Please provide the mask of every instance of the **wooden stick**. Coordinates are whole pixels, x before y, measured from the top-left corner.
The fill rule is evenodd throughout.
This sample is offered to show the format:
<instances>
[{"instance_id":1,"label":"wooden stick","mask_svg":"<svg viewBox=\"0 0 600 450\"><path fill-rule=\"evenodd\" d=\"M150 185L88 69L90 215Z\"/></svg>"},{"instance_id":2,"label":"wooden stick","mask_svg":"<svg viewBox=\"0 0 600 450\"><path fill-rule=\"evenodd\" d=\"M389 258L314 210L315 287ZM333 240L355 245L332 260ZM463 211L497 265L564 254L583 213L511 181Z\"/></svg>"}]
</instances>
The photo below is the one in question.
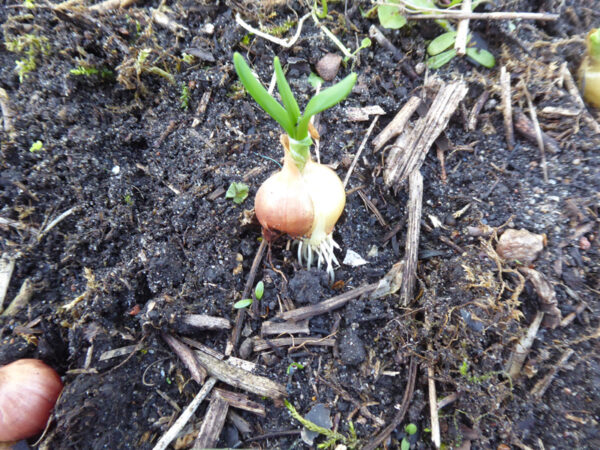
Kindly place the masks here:
<instances>
[{"instance_id":1,"label":"wooden stick","mask_svg":"<svg viewBox=\"0 0 600 450\"><path fill-rule=\"evenodd\" d=\"M336 341L332 338L314 337L296 337L294 338L282 338L266 340L260 339L256 340L254 344L254 351L258 352L270 349L273 347L278 347L293 346L290 350L295 347L308 345L317 346L326 346L333 347Z\"/></svg>"},{"instance_id":2,"label":"wooden stick","mask_svg":"<svg viewBox=\"0 0 600 450\"><path fill-rule=\"evenodd\" d=\"M563 367L574 353L574 350L569 348L562 354L558 362L554 365L546 376L537 382L530 392L532 396L536 399L540 399L544 394L550 385L552 381L556 375L559 369Z\"/></svg>"},{"instance_id":3,"label":"wooden stick","mask_svg":"<svg viewBox=\"0 0 600 450\"><path fill-rule=\"evenodd\" d=\"M507 72L506 67L502 65L500 72L501 101L503 114L505 133L506 140L508 149L511 150L514 148L515 142L512 115L512 100L511 91L510 72Z\"/></svg>"},{"instance_id":4,"label":"wooden stick","mask_svg":"<svg viewBox=\"0 0 600 450\"><path fill-rule=\"evenodd\" d=\"M528 354L535 339L535 337L542 321L544 313L539 310L533 321L530 325L526 334L518 342L509 361L507 371L510 377L514 380L519 374L523 364Z\"/></svg>"},{"instance_id":5,"label":"wooden stick","mask_svg":"<svg viewBox=\"0 0 600 450\"><path fill-rule=\"evenodd\" d=\"M223 428L229 407L229 403L219 396L213 393L198 435L193 446L193 450L197 450L214 448L217 442Z\"/></svg>"},{"instance_id":6,"label":"wooden stick","mask_svg":"<svg viewBox=\"0 0 600 450\"><path fill-rule=\"evenodd\" d=\"M211 316L202 314L189 314L180 318L182 323L186 325L197 329L204 330L217 330L230 329L232 324L228 320L224 318Z\"/></svg>"},{"instance_id":7,"label":"wooden stick","mask_svg":"<svg viewBox=\"0 0 600 450\"><path fill-rule=\"evenodd\" d=\"M446 127L449 120L468 91L467 83L459 81L445 85L440 89L426 116L419 119L410 133L402 133L398 138L395 145L388 155L384 172L384 180L387 185L396 188L415 170L419 170L430 147Z\"/></svg>"},{"instance_id":8,"label":"wooden stick","mask_svg":"<svg viewBox=\"0 0 600 450\"><path fill-rule=\"evenodd\" d=\"M23 282L17 294L2 314L3 317L9 317L15 315L18 311L22 309L29 304L34 292L33 283L30 278L26 278Z\"/></svg>"},{"instance_id":9,"label":"wooden stick","mask_svg":"<svg viewBox=\"0 0 600 450\"><path fill-rule=\"evenodd\" d=\"M277 322L267 321L262 323L261 332L261 336L270 335L293 334L310 334L309 323L308 319L303 321L293 322Z\"/></svg>"},{"instance_id":10,"label":"wooden stick","mask_svg":"<svg viewBox=\"0 0 600 450\"><path fill-rule=\"evenodd\" d=\"M287 395L286 390L284 386L265 377L259 376L231 364L226 361L222 361L208 354L201 351L196 351L195 354L198 361L206 370L210 375L227 384L256 394L260 396L264 396L275 399L279 399Z\"/></svg>"},{"instance_id":11,"label":"wooden stick","mask_svg":"<svg viewBox=\"0 0 600 450\"><path fill-rule=\"evenodd\" d=\"M489 97L489 91L485 90L479 97L474 106L469 116L467 126L468 131L475 131L477 124L478 119L480 115L481 110Z\"/></svg>"},{"instance_id":12,"label":"wooden stick","mask_svg":"<svg viewBox=\"0 0 600 450\"><path fill-rule=\"evenodd\" d=\"M523 112L516 108L515 107L514 118L514 127L519 133L530 141L537 144L537 134L533 123ZM541 131L544 144L546 149L547 149L552 153L560 152L561 150L556 141L546 134L545 132Z\"/></svg>"},{"instance_id":13,"label":"wooden stick","mask_svg":"<svg viewBox=\"0 0 600 450\"><path fill-rule=\"evenodd\" d=\"M460 20L457 27L457 31L455 43L454 48L456 51L457 55L461 56L465 55L466 51L467 39L469 28L469 18L465 18ZM461 12L467 14L471 13L471 0L463 0L461 7Z\"/></svg>"},{"instance_id":14,"label":"wooden stick","mask_svg":"<svg viewBox=\"0 0 600 450\"><path fill-rule=\"evenodd\" d=\"M344 188L346 187L350 177L363 150L368 140L368 139L372 132L374 127L378 120L379 116L377 114L371 123L363 140L353 160L344 180L343 184Z\"/></svg>"},{"instance_id":15,"label":"wooden stick","mask_svg":"<svg viewBox=\"0 0 600 450\"><path fill-rule=\"evenodd\" d=\"M406 17L409 20L429 20L448 19L461 20L465 19L476 20L512 20L516 19L544 21L553 21L558 20L560 14L544 13L514 12L468 13L462 12L454 12L448 11L443 13L427 14L407 14Z\"/></svg>"},{"instance_id":16,"label":"wooden stick","mask_svg":"<svg viewBox=\"0 0 600 450\"><path fill-rule=\"evenodd\" d=\"M165 450L181 431L195 412L201 403L206 397L216 383L216 378L211 377L204 384L201 389L191 403L189 404L169 430L164 434L154 447L153 450Z\"/></svg>"},{"instance_id":17,"label":"wooden stick","mask_svg":"<svg viewBox=\"0 0 600 450\"><path fill-rule=\"evenodd\" d=\"M281 313L276 316L281 319L286 320L298 321L312 317L329 312L344 306L347 302L364 294L370 293L378 287L379 283L373 283L336 296L317 304L303 307Z\"/></svg>"},{"instance_id":18,"label":"wooden stick","mask_svg":"<svg viewBox=\"0 0 600 450\"><path fill-rule=\"evenodd\" d=\"M390 40L385 37L385 36L377 26L371 25L369 29L369 37L376 40L378 44L390 51L396 60L400 63L400 67L403 72L413 81L419 78L419 76L415 71L413 67L405 60L405 56L403 52L395 46L394 46Z\"/></svg>"},{"instance_id":19,"label":"wooden stick","mask_svg":"<svg viewBox=\"0 0 600 450\"><path fill-rule=\"evenodd\" d=\"M0 107L2 111L3 121L3 127L10 139L14 139L16 137L16 133L13 120L16 116L9 97L5 89L0 88Z\"/></svg>"},{"instance_id":20,"label":"wooden stick","mask_svg":"<svg viewBox=\"0 0 600 450\"><path fill-rule=\"evenodd\" d=\"M207 375L206 371L198 362L192 350L177 339L169 334L165 332L161 333L162 338L166 341L169 346L179 357L190 372L193 379L199 384L203 383Z\"/></svg>"},{"instance_id":21,"label":"wooden stick","mask_svg":"<svg viewBox=\"0 0 600 450\"><path fill-rule=\"evenodd\" d=\"M247 309L243 308L238 310L234 327L230 339L227 343L225 353L228 357L237 348ZM267 243L266 239L263 239L253 261L251 268L242 296L243 299L248 298L253 285L257 270L265 250ZM253 308L254 310L254 303Z\"/></svg>"},{"instance_id":22,"label":"wooden stick","mask_svg":"<svg viewBox=\"0 0 600 450\"><path fill-rule=\"evenodd\" d=\"M548 173L546 157L545 152L545 146L542 134L535 109L532 102L531 97L527 88L523 83L523 85L528 105L531 120L533 124L535 132L536 139L541 156L541 163L543 175L545 183L548 183Z\"/></svg>"},{"instance_id":23,"label":"wooden stick","mask_svg":"<svg viewBox=\"0 0 600 450\"><path fill-rule=\"evenodd\" d=\"M264 417L266 417L266 413L265 408L263 405L253 401L243 394L230 391L218 388L216 387L213 395L217 395L222 398L229 403L229 405L238 409L242 409Z\"/></svg>"},{"instance_id":24,"label":"wooden stick","mask_svg":"<svg viewBox=\"0 0 600 450\"><path fill-rule=\"evenodd\" d=\"M436 449L441 447L441 440L438 409L437 396L435 381L435 374L433 365L430 360L427 365L428 390L431 424L431 439ZM425 323L426 328L430 326L429 316L425 312ZM430 354L434 353L432 343L428 343L427 347Z\"/></svg>"},{"instance_id":25,"label":"wooden stick","mask_svg":"<svg viewBox=\"0 0 600 450\"><path fill-rule=\"evenodd\" d=\"M422 212L423 178L418 169L410 175L409 180L408 224L408 228L406 241L405 262L402 287L400 291L401 301L403 306L408 306L412 301L413 293L416 282L416 269L418 261L418 251L420 235L420 225Z\"/></svg>"},{"instance_id":26,"label":"wooden stick","mask_svg":"<svg viewBox=\"0 0 600 450\"><path fill-rule=\"evenodd\" d=\"M404 131L405 124L412 115L417 109L421 103L421 99L413 95L398 112L392 120L372 141L374 152L376 152L382 148L389 140L397 136Z\"/></svg>"},{"instance_id":27,"label":"wooden stick","mask_svg":"<svg viewBox=\"0 0 600 450\"><path fill-rule=\"evenodd\" d=\"M403 420L408 408L413 395L415 385L417 369L417 365L415 361L415 357L411 357L408 378L404 394L402 403L400 408L388 426L383 430L370 442L362 450L375 450L382 442L386 440L389 436Z\"/></svg>"}]
</instances>

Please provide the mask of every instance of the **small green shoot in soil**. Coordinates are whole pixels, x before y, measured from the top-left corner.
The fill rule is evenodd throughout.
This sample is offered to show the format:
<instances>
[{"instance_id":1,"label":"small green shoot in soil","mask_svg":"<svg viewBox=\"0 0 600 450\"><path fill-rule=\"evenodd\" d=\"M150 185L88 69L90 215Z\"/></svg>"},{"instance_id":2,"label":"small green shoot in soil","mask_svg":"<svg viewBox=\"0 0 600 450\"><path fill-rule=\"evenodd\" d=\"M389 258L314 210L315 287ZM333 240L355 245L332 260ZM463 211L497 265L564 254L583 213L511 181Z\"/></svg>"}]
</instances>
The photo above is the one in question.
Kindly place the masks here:
<instances>
[{"instance_id":1,"label":"small green shoot in soil","mask_svg":"<svg viewBox=\"0 0 600 450\"><path fill-rule=\"evenodd\" d=\"M286 370L286 372L288 375L292 375L296 370L303 370L305 366L300 363L296 362L291 362L293 363L289 364Z\"/></svg>"},{"instance_id":2,"label":"small green shoot in soil","mask_svg":"<svg viewBox=\"0 0 600 450\"><path fill-rule=\"evenodd\" d=\"M234 65L239 78L248 92L253 98L274 120L280 124L290 137L290 150L295 163L301 171L309 158L309 149L312 144L312 140L308 132L308 127L311 117L335 105L344 99L349 94L357 79L357 75L352 73L338 83L316 94L308 103L302 115L297 102L285 77L279 60L276 56L273 61L278 90L281 97L283 106L272 96L268 92L255 76L242 56L237 51L234 55Z\"/></svg>"},{"instance_id":3,"label":"small green shoot in soil","mask_svg":"<svg viewBox=\"0 0 600 450\"><path fill-rule=\"evenodd\" d=\"M186 53L183 53L182 56L182 60L187 64L192 64L194 61L194 56L190 54Z\"/></svg>"},{"instance_id":4,"label":"small green shoot in soil","mask_svg":"<svg viewBox=\"0 0 600 450\"><path fill-rule=\"evenodd\" d=\"M129 194L124 195L123 199L126 205L127 204L128 206L132 206L134 202L133 203L133 199L131 195L132 194L127 193Z\"/></svg>"},{"instance_id":5,"label":"small green shoot in soil","mask_svg":"<svg viewBox=\"0 0 600 450\"><path fill-rule=\"evenodd\" d=\"M38 140L31 145L31 146L29 150L32 153L36 153L44 150L43 144L42 141Z\"/></svg>"},{"instance_id":6,"label":"small green shoot in soil","mask_svg":"<svg viewBox=\"0 0 600 450\"><path fill-rule=\"evenodd\" d=\"M36 5L34 1L32 0L24 0L23 2L23 6L24 6L28 9L32 9L36 8Z\"/></svg>"},{"instance_id":7,"label":"small green shoot in soil","mask_svg":"<svg viewBox=\"0 0 600 450\"><path fill-rule=\"evenodd\" d=\"M233 202L239 205L247 198L249 190L249 186L244 183L238 182L232 182L229 187L227 191L225 196L229 199L233 199Z\"/></svg>"},{"instance_id":8,"label":"small green shoot in soil","mask_svg":"<svg viewBox=\"0 0 600 450\"><path fill-rule=\"evenodd\" d=\"M453 47L455 43L457 33L453 30L440 35L429 44L427 51L431 57L427 60L427 64L430 68L435 69L440 68L456 56L456 51ZM495 58L489 51L474 47L472 43L472 36L469 34L466 54L475 61L485 67L490 68L494 67L495 63Z\"/></svg>"},{"instance_id":9,"label":"small green shoot in soil","mask_svg":"<svg viewBox=\"0 0 600 450\"><path fill-rule=\"evenodd\" d=\"M255 287L254 293L254 297L257 301L261 300L264 294L264 285L263 281L259 281ZM253 304L254 298L248 298L240 300L234 304L234 309L242 309L248 307Z\"/></svg>"},{"instance_id":10,"label":"small green shoot in soil","mask_svg":"<svg viewBox=\"0 0 600 450\"><path fill-rule=\"evenodd\" d=\"M355 57L360 51L361 50L370 47L372 44L370 38L365 38L361 41L361 45L353 52L351 56L346 56L343 61L345 62L343 63L347 63L349 59Z\"/></svg>"},{"instance_id":11,"label":"small green shoot in soil","mask_svg":"<svg viewBox=\"0 0 600 450\"><path fill-rule=\"evenodd\" d=\"M189 107L190 98L190 94L189 87L184 83L181 84L180 101L180 105L183 110L187 111Z\"/></svg>"},{"instance_id":12,"label":"small green shoot in soil","mask_svg":"<svg viewBox=\"0 0 600 450\"><path fill-rule=\"evenodd\" d=\"M319 88L324 82L324 80L319 76L313 72L312 71L308 77L308 81L309 83L315 90Z\"/></svg>"},{"instance_id":13,"label":"small green shoot in soil","mask_svg":"<svg viewBox=\"0 0 600 450\"><path fill-rule=\"evenodd\" d=\"M411 436L417 433L417 427L414 423L410 423L405 426L404 431L408 434L406 435ZM408 440L406 436L402 438L401 445L401 450L409 450L411 446L409 439Z\"/></svg>"},{"instance_id":14,"label":"small green shoot in soil","mask_svg":"<svg viewBox=\"0 0 600 450\"><path fill-rule=\"evenodd\" d=\"M298 421L307 429L325 436L327 440L316 447L320 449L335 448L337 443L339 442L351 449L358 448L358 441L353 423L349 421L349 429L350 435L346 436L342 434L326 428L317 425L301 416L290 402L286 399L284 399L284 404L294 419Z\"/></svg>"}]
</instances>

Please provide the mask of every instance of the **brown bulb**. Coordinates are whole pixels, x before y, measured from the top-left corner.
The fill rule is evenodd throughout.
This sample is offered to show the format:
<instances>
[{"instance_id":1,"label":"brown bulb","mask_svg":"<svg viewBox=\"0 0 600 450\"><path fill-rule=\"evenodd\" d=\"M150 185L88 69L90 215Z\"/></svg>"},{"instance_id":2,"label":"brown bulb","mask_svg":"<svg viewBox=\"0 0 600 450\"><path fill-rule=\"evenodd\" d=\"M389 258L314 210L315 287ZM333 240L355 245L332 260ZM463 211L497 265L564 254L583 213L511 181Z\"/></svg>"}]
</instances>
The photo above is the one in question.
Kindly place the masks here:
<instances>
[{"instance_id":1,"label":"brown bulb","mask_svg":"<svg viewBox=\"0 0 600 450\"><path fill-rule=\"evenodd\" d=\"M34 359L21 359L0 368L0 442L14 441L31 437L44 430L52 409L62 390L63 385L59 376L53 369L41 361Z\"/></svg>"},{"instance_id":2,"label":"brown bulb","mask_svg":"<svg viewBox=\"0 0 600 450\"><path fill-rule=\"evenodd\" d=\"M313 203L307 192L299 171L286 149L286 153L282 170L274 174L263 183L256 194L255 203L255 211L257 218L265 230L270 231L275 230L286 233L292 237L301 237L307 235L311 230L314 218L314 210Z\"/></svg>"}]
</instances>

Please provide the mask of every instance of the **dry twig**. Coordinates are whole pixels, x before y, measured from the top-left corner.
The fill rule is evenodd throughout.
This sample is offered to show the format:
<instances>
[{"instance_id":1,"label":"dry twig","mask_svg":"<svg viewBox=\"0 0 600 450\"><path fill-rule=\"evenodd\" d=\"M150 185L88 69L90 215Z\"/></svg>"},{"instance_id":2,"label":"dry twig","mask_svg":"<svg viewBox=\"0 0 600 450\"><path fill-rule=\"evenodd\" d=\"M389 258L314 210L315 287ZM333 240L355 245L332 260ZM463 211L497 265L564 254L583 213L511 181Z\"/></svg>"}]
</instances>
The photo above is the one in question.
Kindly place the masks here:
<instances>
[{"instance_id":1,"label":"dry twig","mask_svg":"<svg viewBox=\"0 0 600 450\"><path fill-rule=\"evenodd\" d=\"M457 27L457 31L455 43L454 47L456 51L457 55L461 56L465 54L466 50L467 40L469 28L469 18L462 18ZM463 0L461 7L461 12L466 14L471 13L471 0Z\"/></svg>"}]
</instances>

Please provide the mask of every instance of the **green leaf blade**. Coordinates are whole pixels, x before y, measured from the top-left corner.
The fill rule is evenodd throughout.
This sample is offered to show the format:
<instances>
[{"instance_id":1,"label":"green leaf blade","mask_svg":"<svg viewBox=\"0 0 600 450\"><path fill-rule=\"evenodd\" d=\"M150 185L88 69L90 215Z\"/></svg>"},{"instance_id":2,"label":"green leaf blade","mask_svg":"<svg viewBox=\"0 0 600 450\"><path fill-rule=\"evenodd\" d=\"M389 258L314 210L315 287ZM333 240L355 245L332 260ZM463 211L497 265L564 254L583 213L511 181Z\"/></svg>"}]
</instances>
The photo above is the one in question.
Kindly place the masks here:
<instances>
[{"instance_id":1,"label":"green leaf blade","mask_svg":"<svg viewBox=\"0 0 600 450\"><path fill-rule=\"evenodd\" d=\"M472 59L483 66L487 68L493 68L495 65L495 58L490 52L486 50L473 47L466 48L466 54Z\"/></svg>"},{"instance_id":2,"label":"green leaf blade","mask_svg":"<svg viewBox=\"0 0 600 450\"><path fill-rule=\"evenodd\" d=\"M352 73L338 83L324 90L311 99L306 107L303 115L298 125L298 135L297 139L302 139L307 135L309 122L311 117L331 107L340 102L348 96L357 80L357 76L356 73Z\"/></svg>"},{"instance_id":3,"label":"green leaf blade","mask_svg":"<svg viewBox=\"0 0 600 450\"><path fill-rule=\"evenodd\" d=\"M398 29L403 27L407 23L407 19L400 12L399 7L390 5L380 5L377 9L378 18L381 26L387 29Z\"/></svg>"},{"instance_id":4,"label":"green leaf blade","mask_svg":"<svg viewBox=\"0 0 600 450\"><path fill-rule=\"evenodd\" d=\"M437 69L441 67L447 63L456 56L456 50L451 49L434 56L428 59L427 62L428 67L432 69Z\"/></svg>"},{"instance_id":5,"label":"green leaf blade","mask_svg":"<svg viewBox=\"0 0 600 450\"><path fill-rule=\"evenodd\" d=\"M452 32L447 32L440 35L431 41L427 48L427 51L430 56L434 56L439 54L446 50L450 47L455 44L457 32L451 31Z\"/></svg>"},{"instance_id":6,"label":"green leaf blade","mask_svg":"<svg viewBox=\"0 0 600 450\"><path fill-rule=\"evenodd\" d=\"M284 107L293 125L296 125L301 113L297 102L285 77L278 57L274 57L274 64L277 86Z\"/></svg>"},{"instance_id":7,"label":"green leaf blade","mask_svg":"<svg viewBox=\"0 0 600 450\"><path fill-rule=\"evenodd\" d=\"M286 110L273 98L256 78L242 56L238 52L234 52L234 66L240 80L248 92L252 97L263 109L269 115L282 126L283 129L290 135L294 133L294 125L290 119Z\"/></svg>"}]
</instances>

